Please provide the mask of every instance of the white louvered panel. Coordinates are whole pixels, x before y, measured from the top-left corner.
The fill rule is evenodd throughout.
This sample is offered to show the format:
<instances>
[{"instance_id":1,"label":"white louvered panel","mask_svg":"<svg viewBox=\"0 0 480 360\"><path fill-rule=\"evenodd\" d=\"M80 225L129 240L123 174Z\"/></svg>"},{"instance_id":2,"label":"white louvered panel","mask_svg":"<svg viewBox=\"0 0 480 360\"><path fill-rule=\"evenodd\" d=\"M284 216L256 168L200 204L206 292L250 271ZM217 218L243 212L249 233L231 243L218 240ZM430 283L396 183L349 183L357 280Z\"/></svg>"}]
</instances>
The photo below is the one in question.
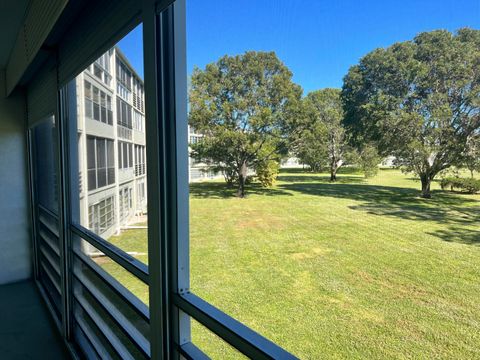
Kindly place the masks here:
<instances>
[{"instance_id":1,"label":"white louvered panel","mask_svg":"<svg viewBox=\"0 0 480 360\"><path fill-rule=\"evenodd\" d=\"M17 36L17 39L10 55L9 61L6 67L6 86L7 94L9 94L14 88L29 64L27 57L25 48L25 44L24 27L22 26Z\"/></svg>"},{"instance_id":2,"label":"white louvered panel","mask_svg":"<svg viewBox=\"0 0 480 360\"><path fill-rule=\"evenodd\" d=\"M33 0L30 4L24 22L21 27L15 44L7 66L7 93L10 93L18 83L28 67L38 53L42 46L69 0Z\"/></svg>"},{"instance_id":3,"label":"white louvered panel","mask_svg":"<svg viewBox=\"0 0 480 360\"><path fill-rule=\"evenodd\" d=\"M56 22L60 16L68 1L69 0L34 0L31 4L26 17L24 25L25 37L25 43L27 54L27 60L31 62L38 52Z\"/></svg>"}]
</instances>

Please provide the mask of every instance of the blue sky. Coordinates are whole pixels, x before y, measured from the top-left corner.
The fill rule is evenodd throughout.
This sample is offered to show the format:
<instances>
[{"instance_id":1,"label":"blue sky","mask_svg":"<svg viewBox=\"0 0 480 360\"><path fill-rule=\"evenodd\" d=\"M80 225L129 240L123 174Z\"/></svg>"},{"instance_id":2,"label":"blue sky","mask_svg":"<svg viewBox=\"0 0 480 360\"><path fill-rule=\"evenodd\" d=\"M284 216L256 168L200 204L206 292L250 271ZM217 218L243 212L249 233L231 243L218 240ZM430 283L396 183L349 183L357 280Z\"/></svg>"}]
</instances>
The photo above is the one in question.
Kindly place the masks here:
<instances>
[{"instance_id":1,"label":"blue sky","mask_svg":"<svg viewBox=\"0 0 480 360\"><path fill-rule=\"evenodd\" d=\"M204 68L206 64L215 61L221 56L239 54L248 50L275 51L277 55L293 72L293 80L303 87L305 93L325 87L341 87L343 77L351 66L357 63L362 56L375 48L388 46L395 42L412 39L417 33L441 28L453 31L464 26L480 29L480 0L365 0L331 0L327 1L317 0L187 0L187 66L189 75L194 65ZM143 77L143 67L141 53L141 29L137 28L120 42L120 46Z\"/></svg>"}]
</instances>

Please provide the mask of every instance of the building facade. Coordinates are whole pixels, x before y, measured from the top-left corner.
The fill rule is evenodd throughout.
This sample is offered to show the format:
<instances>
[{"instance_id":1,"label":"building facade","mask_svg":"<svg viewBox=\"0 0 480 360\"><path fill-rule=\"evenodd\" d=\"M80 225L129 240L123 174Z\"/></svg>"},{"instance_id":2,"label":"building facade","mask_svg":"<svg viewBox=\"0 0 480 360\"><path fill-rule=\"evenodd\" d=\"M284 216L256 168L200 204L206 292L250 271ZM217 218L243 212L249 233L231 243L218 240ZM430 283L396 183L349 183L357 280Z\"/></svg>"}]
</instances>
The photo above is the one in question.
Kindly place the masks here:
<instances>
[{"instance_id":1,"label":"building facade","mask_svg":"<svg viewBox=\"0 0 480 360\"><path fill-rule=\"evenodd\" d=\"M222 174L220 172L216 172L212 170L204 163L198 162L193 158L189 155L189 182L197 182L199 181L213 179L222 177ZM188 141L189 145L198 143L202 139L203 135L198 132L192 127L188 125ZM189 153L191 150L189 148Z\"/></svg>"},{"instance_id":2,"label":"building facade","mask_svg":"<svg viewBox=\"0 0 480 360\"><path fill-rule=\"evenodd\" d=\"M106 238L119 232L123 227L140 221L147 211L146 154L144 83L118 47L114 47L105 53L76 78L79 169L80 218L82 224L86 224L94 232ZM221 173L216 173L209 169L206 164L197 162L189 156L189 181L193 182L221 177ZM189 144L196 144L203 136L189 126L188 136Z\"/></svg>"},{"instance_id":3,"label":"building facade","mask_svg":"<svg viewBox=\"0 0 480 360\"><path fill-rule=\"evenodd\" d=\"M76 78L78 132L80 215L81 223L86 224L94 232L106 238L118 232L122 227L140 220L139 216L145 214L147 209L147 199L145 137L144 90L143 80L135 71L118 47L114 47L105 53Z\"/></svg>"}]
</instances>

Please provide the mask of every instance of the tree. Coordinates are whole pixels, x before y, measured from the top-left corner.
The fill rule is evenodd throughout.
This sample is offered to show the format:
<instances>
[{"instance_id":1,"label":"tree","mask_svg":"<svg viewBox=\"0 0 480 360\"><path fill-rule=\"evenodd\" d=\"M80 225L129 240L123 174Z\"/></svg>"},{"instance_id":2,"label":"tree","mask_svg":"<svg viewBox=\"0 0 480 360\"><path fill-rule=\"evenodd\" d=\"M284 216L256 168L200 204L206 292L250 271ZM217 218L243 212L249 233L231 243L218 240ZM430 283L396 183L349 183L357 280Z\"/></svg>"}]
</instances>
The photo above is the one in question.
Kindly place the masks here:
<instances>
[{"instance_id":1,"label":"tree","mask_svg":"<svg viewBox=\"0 0 480 360\"><path fill-rule=\"evenodd\" d=\"M194 69L191 80L189 124L205 135L202 140L192 146L192 154L195 159L205 162L225 174L227 181L238 186L238 197L245 197L245 184L248 170L263 169L272 161L279 161L281 156L288 152L289 132L296 128L295 123L302 93L302 89L291 81L292 73L277 57L274 52L260 52L250 51L241 55L221 57L217 62L208 64L204 70Z\"/></svg>"},{"instance_id":2,"label":"tree","mask_svg":"<svg viewBox=\"0 0 480 360\"><path fill-rule=\"evenodd\" d=\"M302 162L310 166L312 170L317 171L324 167L328 167L330 172L330 180L335 182L338 169L345 164L348 156L349 148L346 141L345 130L342 123L344 115L340 95L340 89L327 88L309 93L304 100L304 115L306 118L297 148L297 155Z\"/></svg>"},{"instance_id":3,"label":"tree","mask_svg":"<svg viewBox=\"0 0 480 360\"><path fill-rule=\"evenodd\" d=\"M474 176L474 171L480 172L480 135L477 134L476 136L472 136L467 142L467 148L466 152L464 156L463 165L470 171L472 179Z\"/></svg>"},{"instance_id":4,"label":"tree","mask_svg":"<svg viewBox=\"0 0 480 360\"><path fill-rule=\"evenodd\" d=\"M441 30L418 34L413 40L395 44L385 49L376 49L362 58L359 64L351 67L344 80L342 95L346 115L345 124L354 143L358 144L374 142L382 156L394 155L397 166L402 166L405 170L415 172L421 179L423 197L431 198L430 185L435 176L441 171L457 164L466 151L467 141L480 128L480 30L460 29L456 34Z\"/></svg>"},{"instance_id":5,"label":"tree","mask_svg":"<svg viewBox=\"0 0 480 360\"><path fill-rule=\"evenodd\" d=\"M327 135L326 132L326 128L323 123L317 120L318 118L311 113L306 119L305 124L305 129L299 133L298 139L295 142L295 148L294 153L301 163L308 165L311 171L315 172L319 172L328 165L328 152L326 142ZM303 102L306 103L306 97Z\"/></svg>"},{"instance_id":6,"label":"tree","mask_svg":"<svg viewBox=\"0 0 480 360\"><path fill-rule=\"evenodd\" d=\"M378 153L376 147L370 144L367 144L359 151L358 162L363 172L365 177L367 178L375 176L378 172L378 166L382 160Z\"/></svg>"}]
</instances>

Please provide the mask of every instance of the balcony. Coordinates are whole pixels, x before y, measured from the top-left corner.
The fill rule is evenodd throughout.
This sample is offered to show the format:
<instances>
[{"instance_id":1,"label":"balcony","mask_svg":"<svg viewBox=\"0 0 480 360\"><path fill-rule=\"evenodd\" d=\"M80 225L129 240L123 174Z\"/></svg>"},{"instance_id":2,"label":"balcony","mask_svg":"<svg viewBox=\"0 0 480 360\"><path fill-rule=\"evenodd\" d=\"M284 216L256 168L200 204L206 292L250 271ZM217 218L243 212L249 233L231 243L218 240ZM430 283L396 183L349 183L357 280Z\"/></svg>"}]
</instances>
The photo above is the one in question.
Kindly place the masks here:
<instances>
[{"instance_id":1,"label":"balcony","mask_svg":"<svg viewBox=\"0 0 480 360\"><path fill-rule=\"evenodd\" d=\"M3 359L35 359L39 357L39 353L44 359L69 359L70 356L54 322L49 313L39 290L33 281L24 281L16 283L0 286L0 306L1 310L0 333L0 346Z\"/></svg>"}]
</instances>

